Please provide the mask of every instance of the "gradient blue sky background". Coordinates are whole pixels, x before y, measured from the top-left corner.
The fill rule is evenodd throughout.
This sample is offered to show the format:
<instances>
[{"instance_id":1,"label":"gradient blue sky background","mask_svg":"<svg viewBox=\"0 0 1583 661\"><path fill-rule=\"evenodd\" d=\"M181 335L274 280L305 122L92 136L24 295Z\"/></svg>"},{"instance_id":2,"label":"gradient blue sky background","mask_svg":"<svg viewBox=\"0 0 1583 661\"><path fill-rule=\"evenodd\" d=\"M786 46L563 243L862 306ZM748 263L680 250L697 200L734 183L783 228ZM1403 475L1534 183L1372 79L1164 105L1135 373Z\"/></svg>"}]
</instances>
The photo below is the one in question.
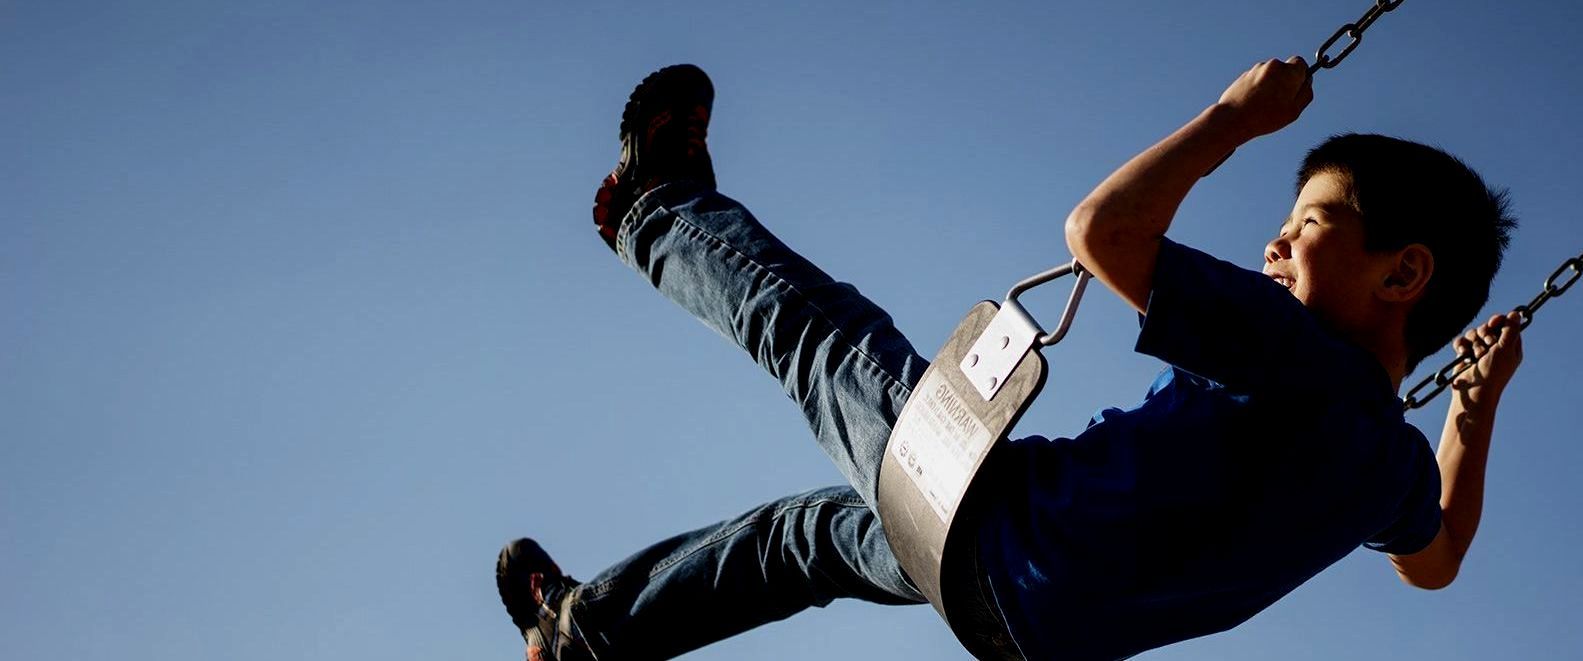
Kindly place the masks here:
<instances>
[{"instance_id":1,"label":"gradient blue sky background","mask_svg":"<svg viewBox=\"0 0 1583 661\"><path fill-rule=\"evenodd\" d=\"M520 659L520 642L497 603L490 571L499 544L523 533L540 537L574 576L586 576L648 543L789 492L840 482L789 402L751 363L620 268L589 228L593 188L615 160L618 113L631 86L654 67L686 60L706 67L719 89L711 140L722 189L744 201L789 243L886 306L929 356L970 304L1067 257L1059 226L1069 208L1112 168L1194 115L1254 60L1311 52L1368 4L1362 0L1024 3L562 3L517 1L0 2L0 659ZM1583 250L1578 214L1581 4L1411 0L1380 21L1348 63L1318 78L1316 102L1293 128L1246 146L1188 199L1171 236L1252 268L1290 206L1292 170L1305 148L1337 131L1376 131L1441 144L1511 190L1523 222L1485 314L1528 300L1560 261ZM1399 586L1383 558L1361 550L1238 629L1145 655L1148 659L1541 659L1583 655L1583 562L1579 491L1583 293L1550 304L1526 336L1527 358L1500 412L1484 524L1458 583L1436 594ZM959 659L963 654L930 609L839 603L694 654L691 659ZM1095 290L1066 342L1048 353L1055 372L1022 433L1073 434L1095 408L1137 402L1160 364L1133 353L1134 319L1110 292ZM1410 418L1437 438L1444 400ZM1034 309L1055 315L1059 292L1032 295Z\"/></svg>"}]
</instances>

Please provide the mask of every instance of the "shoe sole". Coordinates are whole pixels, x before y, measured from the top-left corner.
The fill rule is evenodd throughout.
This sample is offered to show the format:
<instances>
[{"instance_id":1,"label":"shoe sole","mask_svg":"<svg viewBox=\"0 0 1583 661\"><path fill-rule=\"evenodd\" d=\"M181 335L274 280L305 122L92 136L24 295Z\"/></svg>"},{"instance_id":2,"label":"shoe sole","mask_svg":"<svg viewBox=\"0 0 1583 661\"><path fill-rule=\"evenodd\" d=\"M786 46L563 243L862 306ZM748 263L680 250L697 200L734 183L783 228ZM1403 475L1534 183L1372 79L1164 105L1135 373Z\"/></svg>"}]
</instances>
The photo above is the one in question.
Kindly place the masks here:
<instances>
[{"instance_id":1,"label":"shoe sole","mask_svg":"<svg viewBox=\"0 0 1583 661\"><path fill-rule=\"evenodd\" d=\"M680 64L665 67L649 74L633 89L623 110L618 136L623 146L622 157L617 167L604 181L596 194L593 209L593 219L599 235L612 250L616 249L617 229L622 217L640 195L645 184L642 144L653 136L647 134L656 128L655 119L669 115L668 121L688 118L702 108L706 127L714 96L714 88L707 74L695 65ZM709 186L713 186L712 168L708 168L707 179ZM703 136L698 134L697 138L701 149Z\"/></svg>"},{"instance_id":2,"label":"shoe sole","mask_svg":"<svg viewBox=\"0 0 1583 661\"><path fill-rule=\"evenodd\" d=\"M695 65L680 64L665 67L648 75L634 88L623 111L619 136L623 138L643 127L637 125L640 117L649 109L689 108L701 105L707 109L712 107L714 88L707 74Z\"/></svg>"},{"instance_id":3,"label":"shoe sole","mask_svg":"<svg viewBox=\"0 0 1583 661\"><path fill-rule=\"evenodd\" d=\"M532 539L524 538L508 543L501 551L497 560L496 575L497 591L502 602L514 623L522 630L532 629L533 625L524 626L524 623L537 623L538 605L529 591L528 575L535 571L560 573L559 568L544 550Z\"/></svg>"}]
</instances>

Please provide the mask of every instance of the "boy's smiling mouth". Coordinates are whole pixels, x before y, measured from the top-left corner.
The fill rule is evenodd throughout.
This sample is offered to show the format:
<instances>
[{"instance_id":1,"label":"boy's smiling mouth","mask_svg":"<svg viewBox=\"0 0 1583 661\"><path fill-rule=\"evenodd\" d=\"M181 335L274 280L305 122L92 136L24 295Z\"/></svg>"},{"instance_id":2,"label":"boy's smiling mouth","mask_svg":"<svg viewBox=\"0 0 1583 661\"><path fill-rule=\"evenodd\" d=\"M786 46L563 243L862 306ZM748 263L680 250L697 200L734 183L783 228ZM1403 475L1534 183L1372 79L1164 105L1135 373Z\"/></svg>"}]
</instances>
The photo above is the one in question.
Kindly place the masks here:
<instances>
[{"instance_id":1,"label":"boy's smiling mouth","mask_svg":"<svg viewBox=\"0 0 1583 661\"><path fill-rule=\"evenodd\" d=\"M1295 283L1294 279L1288 276L1278 273L1273 273L1265 273L1278 283L1290 291Z\"/></svg>"}]
</instances>

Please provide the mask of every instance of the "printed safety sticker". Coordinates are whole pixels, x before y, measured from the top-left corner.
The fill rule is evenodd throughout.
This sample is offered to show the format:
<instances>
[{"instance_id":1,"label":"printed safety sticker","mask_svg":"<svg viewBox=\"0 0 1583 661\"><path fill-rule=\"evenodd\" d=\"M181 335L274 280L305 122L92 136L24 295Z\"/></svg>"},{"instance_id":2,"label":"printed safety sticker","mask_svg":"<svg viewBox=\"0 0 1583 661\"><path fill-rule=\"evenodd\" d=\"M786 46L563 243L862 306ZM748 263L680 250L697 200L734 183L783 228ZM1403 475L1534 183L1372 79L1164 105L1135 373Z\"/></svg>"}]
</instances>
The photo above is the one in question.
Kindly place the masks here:
<instances>
[{"instance_id":1,"label":"printed safety sticker","mask_svg":"<svg viewBox=\"0 0 1583 661\"><path fill-rule=\"evenodd\" d=\"M889 450L943 522L949 523L976 465L994 440L984 425L936 370L930 369L919 383L897 424Z\"/></svg>"}]
</instances>

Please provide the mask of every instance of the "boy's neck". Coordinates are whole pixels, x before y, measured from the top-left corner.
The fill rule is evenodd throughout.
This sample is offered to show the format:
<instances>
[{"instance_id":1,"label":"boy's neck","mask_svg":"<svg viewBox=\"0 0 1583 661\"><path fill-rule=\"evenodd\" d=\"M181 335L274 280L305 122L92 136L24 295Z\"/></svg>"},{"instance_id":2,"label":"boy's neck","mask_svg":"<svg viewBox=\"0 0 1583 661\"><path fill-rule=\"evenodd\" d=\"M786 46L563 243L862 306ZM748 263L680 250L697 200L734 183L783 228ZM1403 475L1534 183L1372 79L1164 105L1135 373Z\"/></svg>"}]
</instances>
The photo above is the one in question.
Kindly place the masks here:
<instances>
[{"instance_id":1,"label":"boy's neck","mask_svg":"<svg viewBox=\"0 0 1583 661\"><path fill-rule=\"evenodd\" d=\"M1393 393L1399 392L1401 385L1407 374L1407 353L1402 328L1397 326L1381 332L1357 332L1349 333L1350 339L1372 354L1388 375Z\"/></svg>"}]
</instances>

